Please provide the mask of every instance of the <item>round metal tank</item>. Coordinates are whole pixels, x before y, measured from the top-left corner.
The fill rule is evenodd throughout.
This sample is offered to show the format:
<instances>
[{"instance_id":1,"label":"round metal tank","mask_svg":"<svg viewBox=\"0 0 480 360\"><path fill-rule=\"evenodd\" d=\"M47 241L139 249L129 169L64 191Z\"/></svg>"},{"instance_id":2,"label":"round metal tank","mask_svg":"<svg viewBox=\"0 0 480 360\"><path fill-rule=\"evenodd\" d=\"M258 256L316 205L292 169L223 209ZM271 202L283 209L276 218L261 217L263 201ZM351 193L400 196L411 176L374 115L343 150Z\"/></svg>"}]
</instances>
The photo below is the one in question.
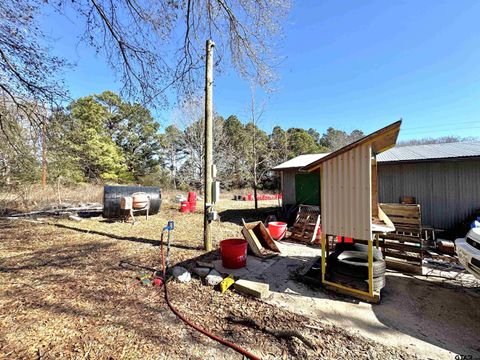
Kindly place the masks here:
<instances>
[{"instance_id":1,"label":"round metal tank","mask_svg":"<svg viewBox=\"0 0 480 360\"><path fill-rule=\"evenodd\" d=\"M155 215L160 211L162 199L161 198L161 192L159 187L149 186L104 186L103 209L103 218L119 218L125 216L125 211L121 209L121 198L127 196L131 196L135 193L144 192L150 197L150 206L149 215ZM134 212L139 215L147 213L145 211Z\"/></svg>"}]
</instances>

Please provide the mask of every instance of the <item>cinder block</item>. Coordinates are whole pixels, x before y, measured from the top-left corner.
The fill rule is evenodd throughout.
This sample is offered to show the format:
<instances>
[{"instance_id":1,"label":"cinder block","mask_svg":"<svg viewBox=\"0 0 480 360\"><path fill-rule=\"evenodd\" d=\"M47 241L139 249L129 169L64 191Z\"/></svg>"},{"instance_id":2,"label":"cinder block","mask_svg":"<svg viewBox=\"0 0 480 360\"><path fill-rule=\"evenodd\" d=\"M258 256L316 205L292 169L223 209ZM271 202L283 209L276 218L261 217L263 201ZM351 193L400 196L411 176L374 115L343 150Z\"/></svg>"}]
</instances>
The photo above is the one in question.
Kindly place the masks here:
<instances>
[{"instance_id":1,"label":"cinder block","mask_svg":"<svg viewBox=\"0 0 480 360\"><path fill-rule=\"evenodd\" d=\"M262 283L241 279L236 281L234 285L235 290L242 293L246 294L251 295L258 298L266 298L269 294L269 284Z\"/></svg>"}]
</instances>

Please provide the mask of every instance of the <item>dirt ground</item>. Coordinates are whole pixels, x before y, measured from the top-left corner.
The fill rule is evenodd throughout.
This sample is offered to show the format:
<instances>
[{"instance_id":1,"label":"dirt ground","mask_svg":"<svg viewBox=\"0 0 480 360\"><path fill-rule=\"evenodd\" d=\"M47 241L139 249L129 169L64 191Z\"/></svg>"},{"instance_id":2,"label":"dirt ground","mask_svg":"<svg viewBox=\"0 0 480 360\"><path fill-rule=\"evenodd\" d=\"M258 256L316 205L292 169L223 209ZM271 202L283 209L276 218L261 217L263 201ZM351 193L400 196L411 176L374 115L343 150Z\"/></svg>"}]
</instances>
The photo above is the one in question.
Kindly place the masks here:
<instances>
[{"instance_id":1,"label":"dirt ground","mask_svg":"<svg viewBox=\"0 0 480 360\"><path fill-rule=\"evenodd\" d=\"M115 359L119 358L136 359L170 358L186 359L242 359L240 355L189 328L170 311L159 288L141 286L137 276L160 268L159 247L160 230L170 218L176 222L172 251L172 263L179 263L202 255L202 214L179 214L177 205L165 204L162 212L146 221L142 219L135 225L92 218L77 222L66 220L42 219L43 223L20 221L0 221L0 281L2 288L0 295L0 358L40 359L67 358ZM417 354L355 335L339 326L291 311L229 291L223 295L202 283L198 278L187 284L168 283L172 303L191 320L263 358L392 359L407 359L418 358ZM253 203L224 200L218 205L223 222L214 224L214 248L222 239L239 236L241 217L251 221L255 216L251 208ZM228 321L229 316L252 319L260 324L280 330L299 330L311 346L296 338L278 338L258 329ZM276 201L261 202L265 212L277 205ZM215 251L210 256L219 256Z\"/></svg>"}]
</instances>

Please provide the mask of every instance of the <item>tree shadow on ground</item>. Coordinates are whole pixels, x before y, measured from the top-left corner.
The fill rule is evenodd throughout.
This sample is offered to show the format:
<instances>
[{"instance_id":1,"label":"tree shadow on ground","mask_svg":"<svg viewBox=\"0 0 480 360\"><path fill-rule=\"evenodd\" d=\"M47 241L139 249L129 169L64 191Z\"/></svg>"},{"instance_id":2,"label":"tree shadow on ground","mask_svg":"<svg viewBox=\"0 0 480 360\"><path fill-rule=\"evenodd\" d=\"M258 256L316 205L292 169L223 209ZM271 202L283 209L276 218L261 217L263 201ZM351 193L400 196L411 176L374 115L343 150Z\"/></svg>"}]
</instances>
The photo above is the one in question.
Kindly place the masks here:
<instances>
[{"instance_id":1,"label":"tree shadow on ground","mask_svg":"<svg viewBox=\"0 0 480 360\"><path fill-rule=\"evenodd\" d=\"M121 236L116 234L95 230L79 228L62 224L56 223L51 223L50 225L60 228L66 229L83 233L87 234L91 234L103 236L116 240L128 241L146 244L149 244L153 246L160 246L161 240L150 239L141 237L125 236ZM179 244L171 244L171 247L187 250L201 250L204 248L200 246L191 246Z\"/></svg>"},{"instance_id":2,"label":"tree shadow on ground","mask_svg":"<svg viewBox=\"0 0 480 360\"><path fill-rule=\"evenodd\" d=\"M101 243L72 245L68 247L64 246L51 246L45 249L35 251L29 255L22 254L3 259L0 262L0 272L7 273L13 273L25 270L39 270L43 268L56 269L60 269L73 267L84 260L81 259L88 256L92 253L110 248L113 244Z\"/></svg>"},{"instance_id":3,"label":"tree shadow on ground","mask_svg":"<svg viewBox=\"0 0 480 360\"><path fill-rule=\"evenodd\" d=\"M252 209L231 209L225 210L219 213L220 219L223 222L229 222L238 225L243 226L242 219L246 222L261 221L263 222L270 215L275 215L279 220L281 217L281 209L277 207L268 207L264 208L259 208L258 210Z\"/></svg>"}]
</instances>

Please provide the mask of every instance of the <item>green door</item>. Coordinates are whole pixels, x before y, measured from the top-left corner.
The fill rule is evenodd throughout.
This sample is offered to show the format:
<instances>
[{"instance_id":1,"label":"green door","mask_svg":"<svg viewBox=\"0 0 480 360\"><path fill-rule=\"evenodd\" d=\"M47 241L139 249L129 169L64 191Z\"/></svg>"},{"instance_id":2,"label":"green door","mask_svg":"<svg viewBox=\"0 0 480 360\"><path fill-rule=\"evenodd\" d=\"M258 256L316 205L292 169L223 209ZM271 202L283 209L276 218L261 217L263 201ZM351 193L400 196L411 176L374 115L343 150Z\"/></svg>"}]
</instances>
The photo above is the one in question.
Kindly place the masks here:
<instances>
[{"instance_id":1,"label":"green door","mask_svg":"<svg viewBox=\"0 0 480 360\"><path fill-rule=\"evenodd\" d=\"M296 204L315 205L320 205L320 177L318 173L308 173L306 174L296 174L295 179L295 184Z\"/></svg>"}]
</instances>

